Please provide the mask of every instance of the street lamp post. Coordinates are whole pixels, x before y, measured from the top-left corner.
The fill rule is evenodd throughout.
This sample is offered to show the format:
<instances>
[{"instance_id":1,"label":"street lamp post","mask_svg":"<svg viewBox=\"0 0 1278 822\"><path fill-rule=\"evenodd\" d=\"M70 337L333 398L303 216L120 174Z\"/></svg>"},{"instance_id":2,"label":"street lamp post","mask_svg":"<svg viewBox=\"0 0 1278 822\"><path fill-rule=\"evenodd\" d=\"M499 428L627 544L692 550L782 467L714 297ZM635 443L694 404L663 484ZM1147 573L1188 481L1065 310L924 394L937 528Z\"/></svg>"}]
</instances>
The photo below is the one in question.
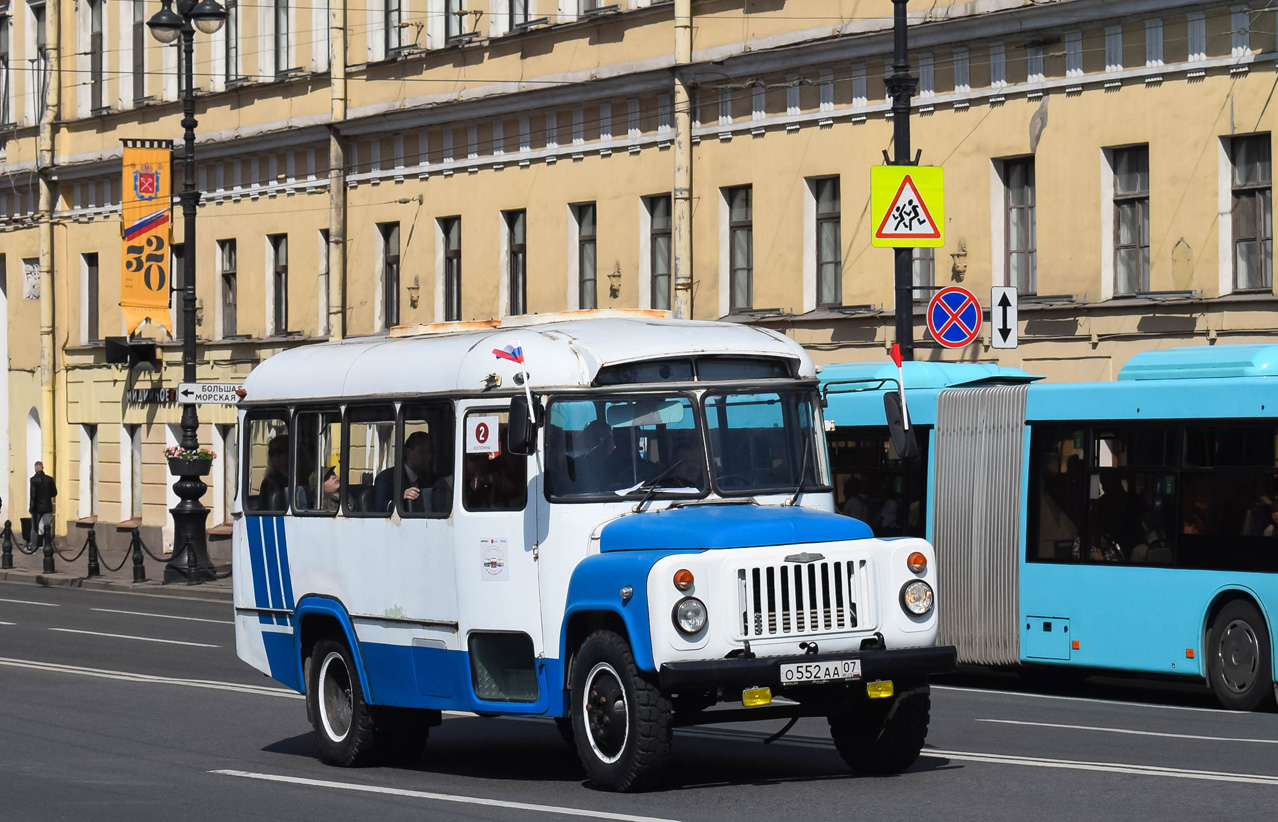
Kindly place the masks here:
<instances>
[{"instance_id":1,"label":"street lamp post","mask_svg":"<svg viewBox=\"0 0 1278 822\"><path fill-rule=\"evenodd\" d=\"M195 103L193 73L195 28L209 35L218 31L226 21L227 11L215 0L177 0L175 13L173 0L162 0L162 8L146 23L161 44L172 44L180 38L183 57L183 118L181 122L184 132L183 187L179 197L182 206L185 250L183 257L183 382L196 383L196 350L195 285L197 252L196 237L196 212L201 193L196 186L195 163ZM208 462L182 459L176 461L178 479L173 486L181 501L171 510L174 517L174 553L164 570L164 581L194 584L215 578L206 545L206 521L208 510L198 501L206 489L199 472L207 469ZM185 404L182 413L180 446L185 452L199 449L198 432L199 421L194 404ZM187 552L195 552L193 563Z\"/></svg>"},{"instance_id":2,"label":"street lamp post","mask_svg":"<svg viewBox=\"0 0 1278 822\"><path fill-rule=\"evenodd\" d=\"M892 98L894 156L892 165L912 165L915 161L911 156L910 121L911 105L910 100L917 87L917 79L909 74L907 22L907 0L892 0L894 7L894 50L892 72L885 80L887 90ZM913 248L895 248L894 252L895 334L903 361L912 361L914 357L913 324Z\"/></svg>"}]
</instances>

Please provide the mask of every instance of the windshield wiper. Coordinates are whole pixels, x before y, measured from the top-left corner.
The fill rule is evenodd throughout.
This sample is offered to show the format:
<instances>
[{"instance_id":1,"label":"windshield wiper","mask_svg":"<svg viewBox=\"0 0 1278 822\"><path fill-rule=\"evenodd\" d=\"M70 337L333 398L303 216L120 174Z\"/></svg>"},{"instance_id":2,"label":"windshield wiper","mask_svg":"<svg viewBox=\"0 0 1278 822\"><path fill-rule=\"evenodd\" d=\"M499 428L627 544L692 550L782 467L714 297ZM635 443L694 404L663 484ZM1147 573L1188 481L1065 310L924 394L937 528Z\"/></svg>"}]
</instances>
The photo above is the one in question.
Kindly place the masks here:
<instances>
[{"instance_id":1,"label":"windshield wiper","mask_svg":"<svg viewBox=\"0 0 1278 822\"><path fill-rule=\"evenodd\" d=\"M785 505L792 506L796 505L799 497L803 489L806 482L806 468L811 450L812 437L805 438L805 448L803 456L798 484L792 497Z\"/></svg>"},{"instance_id":2,"label":"windshield wiper","mask_svg":"<svg viewBox=\"0 0 1278 822\"><path fill-rule=\"evenodd\" d=\"M634 514L640 512L644 506L660 488L659 482L672 472L676 468L683 464L687 458L676 461L658 474L636 486L627 493L632 493L647 487L647 491L633 509Z\"/></svg>"}]
</instances>

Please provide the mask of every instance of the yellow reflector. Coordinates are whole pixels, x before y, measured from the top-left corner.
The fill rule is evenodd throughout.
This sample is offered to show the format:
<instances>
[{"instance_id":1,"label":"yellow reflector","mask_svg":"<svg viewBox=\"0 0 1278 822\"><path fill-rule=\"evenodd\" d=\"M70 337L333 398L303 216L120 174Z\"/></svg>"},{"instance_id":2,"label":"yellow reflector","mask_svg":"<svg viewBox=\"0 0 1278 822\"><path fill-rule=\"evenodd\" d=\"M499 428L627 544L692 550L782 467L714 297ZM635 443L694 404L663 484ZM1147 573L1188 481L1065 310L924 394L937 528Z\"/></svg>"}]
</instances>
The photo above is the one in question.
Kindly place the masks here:
<instances>
[{"instance_id":1,"label":"yellow reflector","mask_svg":"<svg viewBox=\"0 0 1278 822\"><path fill-rule=\"evenodd\" d=\"M772 694L770 688L764 687L745 690L742 695L742 701L745 707L755 707L770 704L772 700Z\"/></svg>"},{"instance_id":2,"label":"yellow reflector","mask_svg":"<svg viewBox=\"0 0 1278 822\"><path fill-rule=\"evenodd\" d=\"M894 696L894 686L892 681L881 681L871 682L867 684L867 694L869 698L888 698Z\"/></svg>"}]
</instances>

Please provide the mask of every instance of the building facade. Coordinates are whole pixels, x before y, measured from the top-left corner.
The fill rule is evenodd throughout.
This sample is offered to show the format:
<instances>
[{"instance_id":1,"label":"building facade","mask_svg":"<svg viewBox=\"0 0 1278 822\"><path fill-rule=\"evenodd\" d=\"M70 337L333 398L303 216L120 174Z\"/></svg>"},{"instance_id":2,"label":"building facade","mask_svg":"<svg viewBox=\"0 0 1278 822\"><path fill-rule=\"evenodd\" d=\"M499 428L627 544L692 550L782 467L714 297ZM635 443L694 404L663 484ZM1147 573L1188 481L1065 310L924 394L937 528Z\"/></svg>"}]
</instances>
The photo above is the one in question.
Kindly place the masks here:
<instances>
[{"instance_id":1,"label":"building facade","mask_svg":"<svg viewBox=\"0 0 1278 822\"><path fill-rule=\"evenodd\" d=\"M893 123L883 78L891 71L892 3L857 0L372 0L364 7L333 0L229 0L227 24L215 35L196 34L199 232L192 249L174 224L174 255L194 254L201 381L237 381L269 354L314 340L385 333L396 326L590 308L651 308L762 324L791 334L821 362L883 359L893 340L892 251L870 247L870 170L890 147ZM1111 379L1131 354L1150 347L1269 339L1274 327L1271 130L1278 114L1278 12L1264 4L1130 0L915 2L910 10L913 146L946 172L945 247L915 251L917 358L998 361L1057 379ZM170 539L165 510L176 503L160 452L177 441L178 406L166 400L180 378L180 347L165 342L158 370L106 363L104 338L123 334L119 299L121 138L181 138L178 49L155 42L144 23L160 6L138 0L0 0L0 257L7 378L0 386L9 424L0 447L8 479L4 517L23 515L31 463L41 455L59 483L59 530L94 527L108 543L138 523L152 545ZM926 340L921 307L934 288L958 282L984 297L992 285L1017 285L1021 298L1018 350L991 350L989 326L975 345L950 353ZM227 531L236 478L232 408L201 408L201 440L220 454L205 499L215 533Z\"/></svg>"}]
</instances>

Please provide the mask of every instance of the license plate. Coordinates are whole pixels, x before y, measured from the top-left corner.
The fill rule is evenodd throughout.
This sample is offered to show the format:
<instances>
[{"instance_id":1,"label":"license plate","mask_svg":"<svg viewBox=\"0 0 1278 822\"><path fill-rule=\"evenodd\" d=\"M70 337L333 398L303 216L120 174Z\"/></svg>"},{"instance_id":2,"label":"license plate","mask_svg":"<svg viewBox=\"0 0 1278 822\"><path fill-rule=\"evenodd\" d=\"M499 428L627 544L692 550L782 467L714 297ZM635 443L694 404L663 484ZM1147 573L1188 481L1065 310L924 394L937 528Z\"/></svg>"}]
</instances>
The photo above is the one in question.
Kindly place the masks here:
<instances>
[{"instance_id":1,"label":"license plate","mask_svg":"<svg viewBox=\"0 0 1278 822\"><path fill-rule=\"evenodd\" d=\"M861 661L857 659L848 659L782 664L780 668L780 677L782 685L843 680L857 680L861 678Z\"/></svg>"}]
</instances>

